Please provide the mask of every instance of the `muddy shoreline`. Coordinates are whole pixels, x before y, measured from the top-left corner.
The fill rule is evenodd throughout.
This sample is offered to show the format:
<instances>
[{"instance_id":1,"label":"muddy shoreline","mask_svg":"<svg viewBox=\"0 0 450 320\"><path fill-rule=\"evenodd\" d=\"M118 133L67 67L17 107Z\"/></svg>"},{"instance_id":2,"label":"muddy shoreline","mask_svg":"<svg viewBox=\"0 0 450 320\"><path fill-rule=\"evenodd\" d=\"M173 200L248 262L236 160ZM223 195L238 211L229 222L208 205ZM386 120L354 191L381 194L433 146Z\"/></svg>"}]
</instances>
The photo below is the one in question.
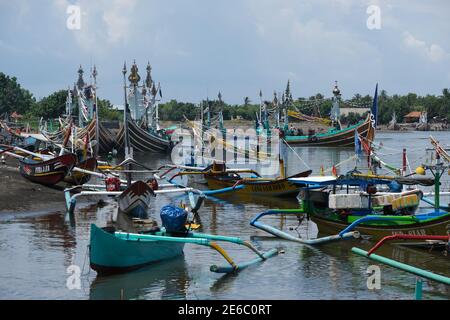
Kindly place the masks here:
<instances>
[{"instance_id":1,"label":"muddy shoreline","mask_svg":"<svg viewBox=\"0 0 450 320\"><path fill-rule=\"evenodd\" d=\"M64 186L57 186L53 188L48 187L28 181L20 175L18 168L18 160L6 158L6 164L0 164L0 214L5 213L31 212L48 211L58 211L65 210Z\"/></svg>"}]
</instances>

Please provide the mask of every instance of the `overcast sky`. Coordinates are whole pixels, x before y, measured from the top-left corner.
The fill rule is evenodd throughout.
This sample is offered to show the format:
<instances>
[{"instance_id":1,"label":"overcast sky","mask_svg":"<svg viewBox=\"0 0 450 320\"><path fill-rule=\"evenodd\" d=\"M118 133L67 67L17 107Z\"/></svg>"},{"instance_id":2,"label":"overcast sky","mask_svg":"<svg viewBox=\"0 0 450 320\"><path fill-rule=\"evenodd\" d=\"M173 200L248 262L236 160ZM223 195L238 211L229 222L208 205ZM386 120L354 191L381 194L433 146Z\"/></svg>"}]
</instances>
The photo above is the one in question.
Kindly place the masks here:
<instances>
[{"instance_id":1,"label":"overcast sky","mask_svg":"<svg viewBox=\"0 0 450 320\"><path fill-rule=\"evenodd\" d=\"M207 96L214 98L220 90L225 101L231 103L242 103L245 96L256 102L260 88L266 98L270 99L274 90L282 91L290 78L294 98L313 95L318 92L330 96L334 80L338 80L344 97L349 98L355 93L372 94L376 83L390 94L414 92L421 94L440 94L443 87L450 87L450 1L392 0L381 1L369 0L166 0L162 1L136 0L14 0L0 0L0 71L18 78L20 83L38 98L72 85L76 81L78 65L83 65L87 81L90 66L96 63L98 71L99 97L110 99L115 104L122 104L122 67L125 59L129 68L135 58L144 79L147 60L152 64L154 80L160 81L164 100L199 101ZM67 29L67 6L76 4L81 8L81 30ZM366 22L370 15L366 12L369 5L377 5L381 11L381 28L369 30Z\"/></svg>"}]
</instances>

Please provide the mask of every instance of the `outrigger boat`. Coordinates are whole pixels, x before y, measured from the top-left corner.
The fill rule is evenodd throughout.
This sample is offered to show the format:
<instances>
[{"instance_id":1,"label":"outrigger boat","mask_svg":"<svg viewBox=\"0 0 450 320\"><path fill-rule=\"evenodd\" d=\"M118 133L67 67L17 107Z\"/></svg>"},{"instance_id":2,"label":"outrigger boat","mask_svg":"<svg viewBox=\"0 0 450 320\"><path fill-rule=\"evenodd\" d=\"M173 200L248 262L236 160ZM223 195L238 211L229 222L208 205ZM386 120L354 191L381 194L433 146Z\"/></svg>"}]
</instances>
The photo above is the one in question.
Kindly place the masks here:
<instances>
[{"instance_id":1,"label":"outrigger boat","mask_svg":"<svg viewBox=\"0 0 450 320\"><path fill-rule=\"evenodd\" d=\"M57 132L48 131L46 123L40 125L40 133L47 139L56 144L61 143L65 131L72 119L72 111L76 104L78 111L78 126L73 128L74 130L72 136L85 141L86 135L90 143L95 144L95 153L96 157L100 153L109 153L116 145L115 138L111 131L102 124L99 118L97 103L97 70L95 66L92 71L92 76L94 83L89 84L85 83L83 77L84 71L80 65L78 72L78 79L73 89L68 91L66 102L66 119L59 119L59 124L60 128Z\"/></svg>"},{"instance_id":2,"label":"outrigger boat","mask_svg":"<svg viewBox=\"0 0 450 320\"><path fill-rule=\"evenodd\" d=\"M287 144L291 145L300 146L329 147L354 147L354 134L356 130L360 136L367 140L372 141L374 138L375 130L372 126L371 115L369 114L366 119L356 124L343 129L336 129L334 128L325 133L317 133L310 135L299 136L287 135L284 138Z\"/></svg>"},{"instance_id":3,"label":"outrigger boat","mask_svg":"<svg viewBox=\"0 0 450 320\"><path fill-rule=\"evenodd\" d=\"M192 221L187 221L188 211L196 215L207 193L191 188L178 188L171 184L166 185L160 185L158 190L153 190L153 194L188 193L191 208L177 208L170 206L164 207L161 212L161 219L164 227L159 228L153 220L150 224L148 219L139 219L133 218L133 222L150 226L146 229L141 229L139 233L125 232L110 227L100 228L92 224L89 250L90 262L91 267L101 275L131 271L156 262L165 260L182 255L185 243L210 247L220 253L231 266L212 266L209 270L219 273L227 273L236 272L276 255L278 252L275 248L263 253L258 250L249 242L239 238L205 234L191 232L195 225ZM225 250L217 244L217 240L245 246L257 254L256 258L250 261L238 264L234 262ZM84 191L71 195L74 188L65 189L67 209L69 213L73 215L77 198L81 196L116 196L120 199L126 191ZM212 191L211 194L231 191L229 189ZM124 216L120 210L117 217ZM199 194L196 200L193 194Z\"/></svg>"},{"instance_id":4,"label":"outrigger boat","mask_svg":"<svg viewBox=\"0 0 450 320\"><path fill-rule=\"evenodd\" d=\"M31 181L37 183L51 186L56 184L64 179L76 164L76 156L73 154L64 154L64 155L42 161L31 159L33 158L24 158L23 160L19 160L19 170L22 176Z\"/></svg>"},{"instance_id":5,"label":"outrigger boat","mask_svg":"<svg viewBox=\"0 0 450 320\"><path fill-rule=\"evenodd\" d=\"M170 151L172 147L172 143L169 135L163 130L159 128L157 96L158 91L161 97L159 83L157 88L151 77L151 68L149 63L147 67L147 76L142 86L139 85L140 77L136 63L134 62L131 68L130 74L128 78L130 82L130 92L125 94L130 102L129 108L130 115L121 127L116 138L120 150L125 150L125 135L129 135L129 145L137 152L145 152L166 153ZM128 87L126 85L126 66L124 65L123 71L125 91Z\"/></svg>"},{"instance_id":6,"label":"outrigger boat","mask_svg":"<svg viewBox=\"0 0 450 320\"><path fill-rule=\"evenodd\" d=\"M54 150L44 149L33 152L19 147L13 146L0 145L1 148L0 153L4 153L9 156L19 160L19 169L22 176L33 182L51 186L63 181L70 184L80 185L88 182L97 167L97 160L91 157L87 157L87 152L85 151L81 161L79 157L75 154L67 151L65 148L70 135L70 126L65 139L62 145L57 145L60 149L59 154L55 154Z\"/></svg>"},{"instance_id":7,"label":"outrigger boat","mask_svg":"<svg viewBox=\"0 0 450 320\"><path fill-rule=\"evenodd\" d=\"M246 187L238 190L238 194L244 195L259 196L286 197L295 197L298 193L300 188L288 180L292 178L305 177L310 175L312 171L308 170L288 177L284 177L284 170L283 163L281 160L281 176L276 178L264 178L257 172L251 169L233 169L227 168L225 163L221 163L215 162L211 165L205 168L198 168L186 166L182 166L185 170L177 173L167 181L172 182L176 177L186 175L202 175L206 181L209 189L214 190L226 188L233 188L242 185ZM252 177L244 177L240 175L244 173L252 174ZM173 169L172 167L169 171Z\"/></svg>"},{"instance_id":8,"label":"outrigger boat","mask_svg":"<svg viewBox=\"0 0 450 320\"><path fill-rule=\"evenodd\" d=\"M265 260L277 254L277 249L272 249L264 253L255 248L252 244L239 238L205 234L193 232L185 226L188 213L185 209L170 206L166 206L161 209L161 218L164 226L160 228L153 225L150 229L141 233L133 233L117 231L113 228L100 228L93 224L91 225L90 246L89 254L91 268L101 275L126 272L138 269L144 266L176 257L182 255L185 244L194 244L208 247L218 252L228 262L230 266L211 266L210 271L218 273L229 273L241 271L249 266ZM257 254L257 258L241 264L236 264L226 251L216 242L222 241L245 246Z\"/></svg>"},{"instance_id":9,"label":"outrigger boat","mask_svg":"<svg viewBox=\"0 0 450 320\"><path fill-rule=\"evenodd\" d=\"M404 192L384 192L376 193L375 185L388 185L393 181L370 177L364 179L361 175L348 178L320 177L323 179L295 179L296 183L307 185L300 194L301 208L293 210L293 214L304 214L316 223L321 233L342 235L348 232L355 230L361 234L370 236L374 238L381 238L387 235L399 234L438 235L447 232L450 216L448 208L440 206L438 201L433 202L423 197L423 193L417 189ZM420 199L434 205L434 209L417 212ZM347 191L357 186L356 193L334 193L339 187ZM410 184L420 184L420 179L410 178ZM366 192L358 191L361 186L366 186ZM422 180L426 185L430 185L428 180ZM406 178L401 176L402 182L406 182ZM331 186L333 191L324 188Z\"/></svg>"},{"instance_id":10,"label":"outrigger boat","mask_svg":"<svg viewBox=\"0 0 450 320\"><path fill-rule=\"evenodd\" d=\"M333 105L331 117L335 126L325 133L313 133L306 135L296 135L288 130L287 120L284 129L284 140L288 145L303 146L328 147L355 147L355 142L354 138L355 134L355 130L365 141L373 141L375 137L375 132L377 121L378 98L377 96L378 84L376 87L372 108L365 120L343 129L339 120L340 115L339 108L339 104L341 95L336 83L333 93L332 103ZM287 115L295 116L299 112L291 112ZM304 121L305 116L301 117Z\"/></svg>"}]
</instances>

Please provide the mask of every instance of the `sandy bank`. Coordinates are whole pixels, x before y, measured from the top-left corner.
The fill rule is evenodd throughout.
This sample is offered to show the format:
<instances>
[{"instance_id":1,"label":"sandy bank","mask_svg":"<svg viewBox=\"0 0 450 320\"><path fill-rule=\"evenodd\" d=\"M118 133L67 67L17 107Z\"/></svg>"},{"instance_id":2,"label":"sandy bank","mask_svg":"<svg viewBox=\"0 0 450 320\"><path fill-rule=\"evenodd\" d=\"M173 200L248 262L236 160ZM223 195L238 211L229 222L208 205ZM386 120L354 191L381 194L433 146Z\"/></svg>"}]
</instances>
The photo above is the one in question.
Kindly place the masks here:
<instances>
[{"instance_id":1,"label":"sandy bank","mask_svg":"<svg viewBox=\"0 0 450 320\"><path fill-rule=\"evenodd\" d=\"M6 165L0 164L0 213L4 213L38 211L57 211L65 209L65 202L64 198L63 187L50 188L45 186L33 183L27 180L20 175L17 161L12 159L7 159Z\"/></svg>"}]
</instances>

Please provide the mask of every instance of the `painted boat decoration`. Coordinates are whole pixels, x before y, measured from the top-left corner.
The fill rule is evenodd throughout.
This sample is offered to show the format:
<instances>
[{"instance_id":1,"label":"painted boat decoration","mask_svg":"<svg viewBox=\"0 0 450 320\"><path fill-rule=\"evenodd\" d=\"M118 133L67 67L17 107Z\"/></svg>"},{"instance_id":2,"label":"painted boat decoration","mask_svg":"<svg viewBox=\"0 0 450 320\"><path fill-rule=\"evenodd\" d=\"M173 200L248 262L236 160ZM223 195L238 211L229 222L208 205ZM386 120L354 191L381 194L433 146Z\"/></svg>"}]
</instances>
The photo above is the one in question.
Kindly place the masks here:
<instances>
[{"instance_id":1,"label":"painted boat decoration","mask_svg":"<svg viewBox=\"0 0 450 320\"><path fill-rule=\"evenodd\" d=\"M99 153L106 154L114 149L113 148L117 146L116 145L115 137L109 129L105 128L100 121L98 127L99 133L99 137L97 137L96 132L96 119L94 118L83 128L75 127L75 132L74 134L77 140L85 140L88 133L89 137L89 142L91 143L94 141L99 144ZM44 127L40 128L41 134L48 140L55 144L61 144L64 138L64 133L69 126L69 121L65 121L61 120L61 130L56 133L51 133L47 131Z\"/></svg>"},{"instance_id":2,"label":"painted boat decoration","mask_svg":"<svg viewBox=\"0 0 450 320\"><path fill-rule=\"evenodd\" d=\"M216 251L223 256L230 266L218 266L214 265L209 269L213 272L224 273L238 272L249 266L265 260L277 254L277 249L272 249L264 253L260 252L249 242L233 237L195 233L186 228L187 211L169 205L161 208L161 218L164 226L160 228L153 225L148 231L139 233L119 232L112 227L100 228L93 224L91 226L89 254L91 268L101 275L126 272L138 269L144 266L176 257L182 255L185 244L194 244L208 247ZM245 246L258 255L256 259L237 265L224 249L217 244L218 240Z\"/></svg>"},{"instance_id":3,"label":"painted boat decoration","mask_svg":"<svg viewBox=\"0 0 450 320\"><path fill-rule=\"evenodd\" d=\"M89 134L89 138L90 142L95 141L99 144L99 153L106 154L112 150L116 145L115 137L114 136L109 129L105 128L99 120L99 124L98 122L99 137L96 136L96 120L94 117L84 129L78 130L77 137L82 140L84 140L87 133Z\"/></svg>"},{"instance_id":4,"label":"painted boat decoration","mask_svg":"<svg viewBox=\"0 0 450 320\"><path fill-rule=\"evenodd\" d=\"M284 169L283 162L280 160L280 177L274 178L262 178L259 173L251 169L228 169L224 163L215 163L205 168L200 168L181 166L187 171L182 171L176 174L169 179L170 183L175 177L186 175L199 175L204 177L209 189L214 190L229 188L235 188L240 185L245 187L236 191L237 194L245 196L260 196L283 197L296 197L302 186L296 185L290 182L289 179L296 178L307 177L313 172L309 170L284 178ZM252 174L254 176L250 178L240 176L244 173ZM163 176L175 168L172 167L169 171L163 174Z\"/></svg>"},{"instance_id":5,"label":"painted boat decoration","mask_svg":"<svg viewBox=\"0 0 450 320\"><path fill-rule=\"evenodd\" d=\"M166 153L170 151L172 145L169 137L165 135L161 135L151 132L145 130L139 127L134 121L128 120L128 127L130 143L132 148L137 152L147 152L162 153ZM117 139L119 150L124 150L124 132L125 126L122 125L117 135Z\"/></svg>"},{"instance_id":6,"label":"painted boat decoration","mask_svg":"<svg viewBox=\"0 0 450 320\"><path fill-rule=\"evenodd\" d=\"M205 177L209 189L215 190L230 187L234 187L238 185L243 185L246 187L239 190L237 194L248 195L280 197L296 197L301 188L289 182L288 178L277 178L273 179L257 178L242 178L238 176L230 174L219 175L215 174L207 174ZM289 178L298 177L305 177L311 174L311 170L302 172L290 177Z\"/></svg>"},{"instance_id":7,"label":"painted boat decoration","mask_svg":"<svg viewBox=\"0 0 450 320\"><path fill-rule=\"evenodd\" d=\"M340 121L340 111L341 93L336 83L333 91L332 106L330 119L334 127L326 133L316 133L312 132L307 135L291 135L287 129L287 120L285 124L285 135L284 140L287 144L291 145L327 147L355 147L355 136L357 131L360 138L367 143L371 143L375 137L375 131L377 127L378 101L378 83L376 86L371 109L365 120L361 121L357 124L350 126L346 128L342 128Z\"/></svg>"},{"instance_id":8,"label":"painted boat decoration","mask_svg":"<svg viewBox=\"0 0 450 320\"><path fill-rule=\"evenodd\" d=\"M71 171L69 175L67 175L64 179L65 182L74 185L82 185L86 183L90 180L91 176L91 174L87 173L72 171ZM91 171L95 171L97 167L98 163L96 159L97 158L89 158L76 164L76 167L84 170Z\"/></svg>"},{"instance_id":9,"label":"painted boat decoration","mask_svg":"<svg viewBox=\"0 0 450 320\"><path fill-rule=\"evenodd\" d=\"M46 185L54 185L63 180L64 178L70 171L74 166L76 162L76 156L73 154L64 154L66 155L59 156L49 160L44 161L34 160L30 158L25 158L19 161L19 168L21 175L30 181Z\"/></svg>"},{"instance_id":10,"label":"painted boat decoration","mask_svg":"<svg viewBox=\"0 0 450 320\"><path fill-rule=\"evenodd\" d=\"M357 124L341 130L333 129L326 133L319 133L309 136L306 135L302 136L298 136L288 135L284 137L285 142L290 145L301 146L335 147L354 147L355 143L355 131L366 141L374 141L375 130L372 126L370 113L365 120L360 122Z\"/></svg>"},{"instance_id":11,"label":"painted boat decoration","mask_svg":"<svg viewBox=\"0 0 450 320\"><path fill-rule=\"evenodd\" d=\"M124 213L132 217L142 219L147 218L148 214L148 209L150 204L152 200L156 195L153 190L148 184L140 180L135 182L120 195L118 197L118 201L120 212Z\"/></svg>"},{"instance_id":12,"label":"painted boat decoration","mask_svg":"<svg viewBox=\"0 0 450 320\"><path fill-rule=\"evenodd\" d=\"M353 222L345 221L340 221L329 217L316 214L311 215L311 220L316 223L321 232L334 234L343 230L355 230L364 235L368 235L375 239L380 239L384 237L398 234L411 235L440 235L450 231L450 213L442 211L437 213L433 212L421 214L404 216L394 216L372 215L357 218L353 217L348 217L355 219Z\"/></svg>"}]
</instances>

